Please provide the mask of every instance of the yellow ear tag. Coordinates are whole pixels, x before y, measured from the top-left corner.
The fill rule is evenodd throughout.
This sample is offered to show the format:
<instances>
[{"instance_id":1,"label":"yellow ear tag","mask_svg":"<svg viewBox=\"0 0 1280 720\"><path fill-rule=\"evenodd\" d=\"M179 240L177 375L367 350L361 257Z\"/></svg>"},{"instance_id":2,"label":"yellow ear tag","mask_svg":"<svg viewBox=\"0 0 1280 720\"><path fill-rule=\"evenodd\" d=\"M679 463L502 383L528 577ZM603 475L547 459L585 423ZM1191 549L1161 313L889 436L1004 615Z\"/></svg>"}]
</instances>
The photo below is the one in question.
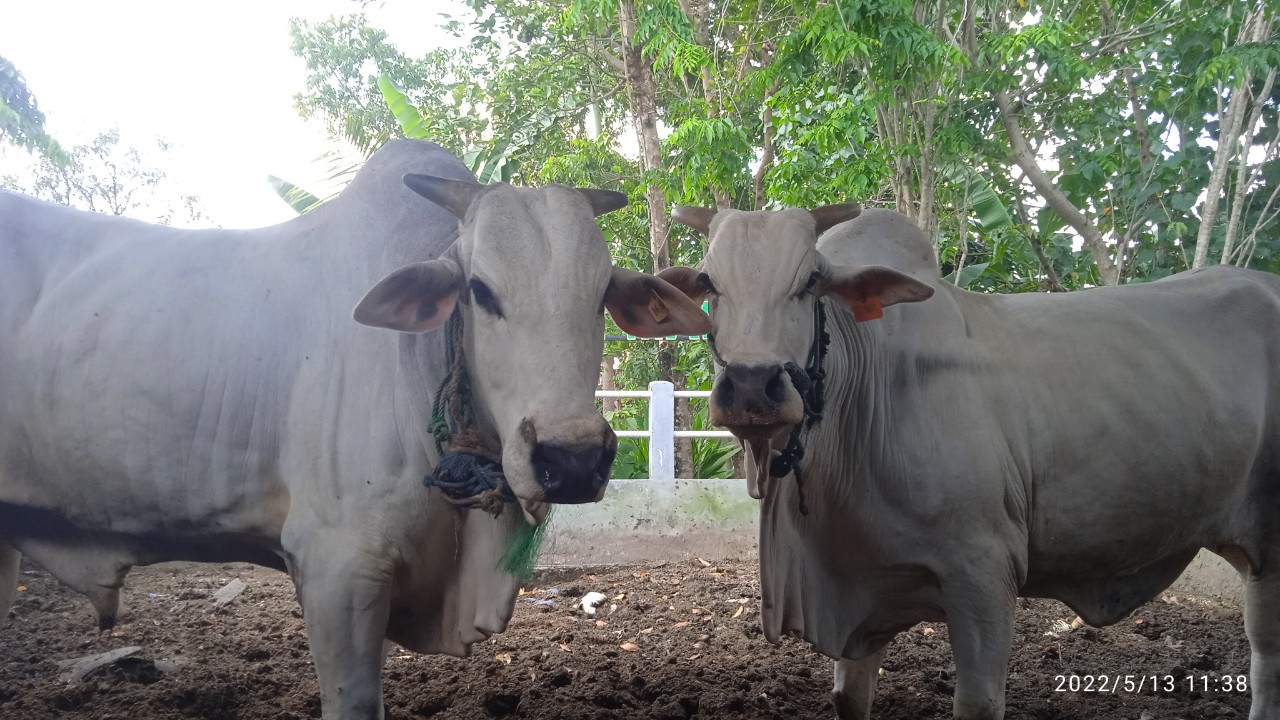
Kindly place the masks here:
<instances>
[{"instance_id":1,"label":"yellow ear tag","mask_svg":"<svg viewBox=\"0 0 1280 720\"><path fill-rule=\"evenodd\" d=\"M652 316L655 322L660 323L665 322L670 315L670 311L660 297L656 293L652 294L648 305L648 309Z\"/></svg>"},{"instance_id":2,"label":"yellow ear tag","mask_svg":"<svg viewBox=\"0 0 1280 720\"><path fill-rule=\"evenodd\" d=\"M874 296L862 301L854 301L852 305L855 321L862 322L878 319L884 316L881 302L879 298Z\"/></svg>"}]
</instances>

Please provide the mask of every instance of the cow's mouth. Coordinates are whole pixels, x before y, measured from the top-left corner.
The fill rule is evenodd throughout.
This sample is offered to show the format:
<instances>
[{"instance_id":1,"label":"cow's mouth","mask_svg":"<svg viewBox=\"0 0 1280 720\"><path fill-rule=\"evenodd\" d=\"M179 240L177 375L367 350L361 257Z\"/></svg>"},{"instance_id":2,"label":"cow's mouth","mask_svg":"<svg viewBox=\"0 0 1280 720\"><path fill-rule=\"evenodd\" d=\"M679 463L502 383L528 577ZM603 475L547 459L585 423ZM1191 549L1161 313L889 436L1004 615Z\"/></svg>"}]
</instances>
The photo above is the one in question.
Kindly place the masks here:
<instances>
[{"instance_id":1,"label":"cow's mouth","mask_svg":"<svg viewBox=\"0 0 1280 720\"><path fill-rule=\"evenodd\" d=\"M504 464L510 486L531 524L538 525L545 518L548 504L580 504L598 501L602 498L608 483L617 449L616 435L598 415L595 421L564 423L540 433L533 420L525 417L518 430L504 446Z\"/></svg>"},{"instance_id":2,"label":"cow's mouth","mask_svg":"<svg viewBox=\"0 0 1280 720\"><path fill-rule=\"evenodd\" d=\"M763 498L763 488L771 477L771 470L774 460L780 456L782 450L786 445L791 426L782 425L774 427L770 433L761 429L750 436L739 435L737 430L730 428L741 441L747 458L745 465L748 494L757 500Z\"/></svg>"},{"instance_id":3,"label":"cow's mouth","mask_svg":"<svg viewBox=\"0 0 1280 720\"><path fill-rule=\"evenodd\" d=\"M769 423L731 424L722 425L737 438L745 443L766 443L779 437L785 437L795 423L783 422L773 422Z\"/></svg>"},{"instance_id":4,"label":"cow's mouth","mask_svg":"<svg viewBox=\"0 0 1280 720\"><path fill-rule=\"evenodd\" d=\"M541 525L545 520L550 508L549 504L544 502L517 497L517 501L520 506L526 521L532 526L537 527Z\"/></svg>"}]
</instances>

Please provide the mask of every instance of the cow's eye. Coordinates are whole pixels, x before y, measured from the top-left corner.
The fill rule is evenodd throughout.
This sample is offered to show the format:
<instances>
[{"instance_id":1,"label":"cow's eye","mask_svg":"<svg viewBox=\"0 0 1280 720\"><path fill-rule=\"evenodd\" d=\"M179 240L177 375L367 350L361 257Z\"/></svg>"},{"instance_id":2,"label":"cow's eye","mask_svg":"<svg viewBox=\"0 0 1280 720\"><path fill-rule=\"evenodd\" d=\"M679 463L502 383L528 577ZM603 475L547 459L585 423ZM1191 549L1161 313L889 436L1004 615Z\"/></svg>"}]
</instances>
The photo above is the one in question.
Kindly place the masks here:
<instances>
[{"instance_id":1,"label":"cow's eye","mask_svg":"<svg viewBox=\"0 0 1280 720\"><path fill-rule=\"evenodd\" d=\"M796 298L801 298L808 294L812 294L815 289L822 278L821 272L814 271L809 276L804 286L800 291L796 293Z\"/></svg>"},{"instance_id":2,"label":"cow's eye","mask_svg":"<svg viewBox=\"0 0 1280 720\"><path fill-rule=\"evenodd\" d=\"M476 304L493 316L501 318L504 317L500 303L492 291L483 281L472 278L469 283L470 289Z\"/></svg>"},{"instance_id":3,"label":"cow's eye","mask_svg":"<svg viewBox=\"0 0 1280 720\"><path fill-rule=\"evenodd\" d=\"M698 274L696 281L701 290L710 295L718 295L718 291L716 289L709 276L704 272Z\"/></svg>"}]
</instances>

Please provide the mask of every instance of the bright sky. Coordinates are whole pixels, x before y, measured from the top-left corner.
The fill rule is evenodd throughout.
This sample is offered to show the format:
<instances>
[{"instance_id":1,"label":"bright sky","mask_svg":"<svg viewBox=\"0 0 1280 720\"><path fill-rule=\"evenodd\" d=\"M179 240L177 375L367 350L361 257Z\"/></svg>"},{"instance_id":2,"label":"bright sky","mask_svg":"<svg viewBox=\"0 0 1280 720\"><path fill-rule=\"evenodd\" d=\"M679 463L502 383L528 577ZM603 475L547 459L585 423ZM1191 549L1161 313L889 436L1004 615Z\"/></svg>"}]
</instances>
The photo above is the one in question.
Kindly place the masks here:
<instances>
[{"instance_id":1,"label":"bright sky","mask_svg":"<svg viewBox=\"0 0 1280 720\"><path fill-rule=\"evenodd\" d=\"M211 222L226 227L256 227L286 220L295 215L266 184L265 177L271 173L305 186L325 173L311 161L337 145L326 138L320 123L304 123L292 107L292 97L305 88L305 65L290 51L289 18L319 19L363 11L356 0L225 0L215 3L189 3L170 0L122 0L115 2L41 0L7 4L0 30L0 55L12 61L24 76L46 116L46 129L66 147L87 141L101 131L118 126L124 146L151 147L159 136L175 145L171 152L152 158L174 185L175 195L198 195ZM363 10L372 25L388 32L390 40L409 56L422 55L435 43L456 41L436 29L443 11L462 19L472 17L460 0L384 0ZM19 158L11 151L0 157L0 174L17 172Z\"/></svg>"}]
</instances>

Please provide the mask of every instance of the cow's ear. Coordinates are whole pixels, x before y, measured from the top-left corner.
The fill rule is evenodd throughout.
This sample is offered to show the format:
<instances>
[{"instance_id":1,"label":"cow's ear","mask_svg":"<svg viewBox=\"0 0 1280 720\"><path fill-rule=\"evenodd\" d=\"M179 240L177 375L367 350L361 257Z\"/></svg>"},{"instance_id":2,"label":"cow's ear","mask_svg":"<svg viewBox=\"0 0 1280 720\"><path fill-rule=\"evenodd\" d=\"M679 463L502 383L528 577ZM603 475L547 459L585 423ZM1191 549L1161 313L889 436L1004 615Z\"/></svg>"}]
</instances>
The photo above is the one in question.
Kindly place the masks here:
<instances>
[{"instance_id":1,"label":"cow's ear","mask_svg":"<svg viewBox=\"0 0 1280 720\"><path fill-rule=\"evenodd\" d=\"M665 281L654 276L622 268L615 267L604 300L605 304L618 326L626 333L640 337L661 337L669 335L701 335L711 331L710 319L694 301Z\"/></svg>"},{"instance_id":2,"label":"cow's ear","mask_svg":"<svg viewBox=\"0 0 1280 720\"><path fill-rule=\"evenodd\" d=\"M862 207L856 203L841 203L818 207L809 211L815 220L815 232L819 235L837 224L859 217Z\"/></svg>"},{"instance_id":3,"label":"cow's ear","mask_svg":"<svg viewBox=\"0 0 1280 720\"><path fill-rule=\"evenodd\" d=\"M620 192L588 188L574 188L588 200L596 217L625 207L628 202L627 196Z\"/></svg>"},{"instance_id":4,"label":"cow's ear","mask_svg":"<svg viewBox=\"0 0 1280 720\"><path fill-rule=\"evenodd\" d=\"M678 289L694 302L699 304L704 301L707 289L704 283L699 279L701 274L697 269L680 266L675 266L660 271L656 276Z\"/></svg>"},{"instance_id":5,"label":"cow's ear","mask_svg":"<svg viewBox=\"0 0 1280 720\"><path fill-rule=\"evenodd\" d=\"M436 329L445 323L452 313L463 285L463 272L452 259L443 258L410 264L393 272L372 288L358 304L353 313L354 319L361 324L412 333L421 333Z\"/></svg>"},{"instance_id":6,"label":"cow's ear","mask_svg":"<svg viewBox=\"0 0 1280 720\"><path fill-rule=\"evenodd\" d=\"M716 209L682 205L677 205L674 209L672 216L673 219L700 232L705 235L709 233L710 224L717 213Z\"/></svg>"},{"instance_id":7,"label":"cow's ear","mask_svg":"<svg viewBox=\"0 0 1280 720\"><path fill-rule=\"evenodd\" d=\"M877 319L883 315L882 308L898 303L923 301L934 295L934 289L929 285L891 268L880 266L833 266L827 280L825 295L837 298L854 314L855 320L862 321Z\"/></svg>"},{"instance_id":8,"label":"cow's ear","mask_svg":"<svg viewBox=\"0 0 1280 720\"><path fill-rule=\"evenodd\" d=\"M471 181L462 181L428 175L411 173L403 176L403 183L415 192L448 210L460 220L464 219L468 210L478 193L487 187Z\"/></svg>"}]
</instances>

